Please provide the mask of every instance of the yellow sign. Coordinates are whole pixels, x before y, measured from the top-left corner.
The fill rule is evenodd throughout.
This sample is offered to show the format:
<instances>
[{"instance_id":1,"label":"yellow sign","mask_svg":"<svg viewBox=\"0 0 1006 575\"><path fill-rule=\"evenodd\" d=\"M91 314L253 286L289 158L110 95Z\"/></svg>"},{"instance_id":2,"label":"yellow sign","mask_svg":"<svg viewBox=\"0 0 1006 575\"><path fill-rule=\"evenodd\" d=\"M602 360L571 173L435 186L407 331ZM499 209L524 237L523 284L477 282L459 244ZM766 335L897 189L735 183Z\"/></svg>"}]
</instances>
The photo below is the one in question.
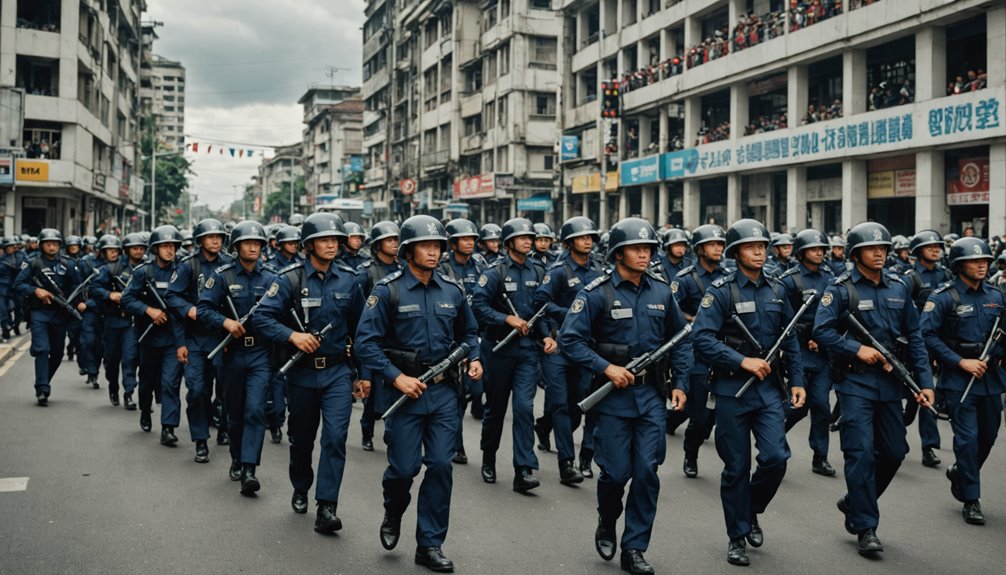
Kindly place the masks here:
<instances>
[{"instance_id":1,"label":"yellow sign","mask_svg":"<svg viewBox=\"0 0 1006 575\"><path fill-rule=\"evenodd\" d=\"M601 186L600 181L600 173L596 172L586 176L581 176L573 177L571 184L573 194L577 194L599 192ZM619 174L618 170L613 172L608 172L605 188L607 192L614 192L618 190Z\"/></svg>"},{"instance_id":2,"label":"yellow sign","mask_svg":"<svg viewBox=\"0 0 1006 575\"><path fill-rule=\"evenodd\" d=\"M881 172L872 172L868 174L868 198L872 199L879 198L887 198L894 197L895 183L895 171L883 171Z\"/></svg>"},{"instance_id":3,"label":"yellow sign","mask_svg":"<svg viewBox=\"0 0 1006 575\"><path fill-rule=\"evenodd\" d=\"M16 160L16 181L49 182L49 163L44 161Z\"/></svg>"}]
</instances>

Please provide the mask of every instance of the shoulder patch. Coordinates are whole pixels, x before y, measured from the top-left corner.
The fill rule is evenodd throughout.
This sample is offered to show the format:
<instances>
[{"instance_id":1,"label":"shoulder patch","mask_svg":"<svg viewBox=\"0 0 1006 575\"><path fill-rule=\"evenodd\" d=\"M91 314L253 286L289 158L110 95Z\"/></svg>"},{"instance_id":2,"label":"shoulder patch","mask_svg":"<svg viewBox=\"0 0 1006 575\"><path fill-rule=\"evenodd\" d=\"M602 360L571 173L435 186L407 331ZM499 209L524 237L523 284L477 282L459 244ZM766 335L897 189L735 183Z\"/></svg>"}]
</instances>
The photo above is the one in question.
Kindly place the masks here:
<instances>
[{"instance_id":1,"label":"shoulder patch","mask_svg":"<svg viewBox=\"0 0 1006 575\"><path fill-rule=\"evenodd\" d=\"M596 278L586 286L583 288L587 291L591 291L602 285L607 282L611 280L611 275L607 273L603 275Z\"/></svg>"},{"instance_id":2,"label":"shoulder patch","mask_svg":"<svg viewBox=\"0 0 1006 575\"><path fill-rule=\"evenodd\" d=\"M27 269L29 264L28 265L28 260L26 260L22 262L20 268L23 269Z\"/></svg>"},{"instance_id":3,"label":"shoulder patch","mask_svg":"<svg viewBox=\"0 0 1006 575\"><path fill-rule=\"evenodd\" d=\"M579 313L583 310L585 305L585 301L580 298L575 298L570 307L570 313Z\"/></svg>"},{"instance_id":4,"label":"shoulder patch","mask_svg":"<svg viewBox=\"0 0 1006 575\"><path fill-rule=\"evenodd\" d=\"M485 287L487 284L488 280L487 275L483 274L479 276L478 285L481 287Z\"/></svg>"},{"instance_id":5,"label":"shoulder patch","mask_svg":"<svg viewBox=\"0 0 1006 575\"><path fill-rule=\"evenodd\" d=\"M832 303L833 299L833 294L830 292L826 292L821 299L821 306L828 307Z\"/></svg>"},{"instance_id":6,"label":"shoulder patch","mask_svg":"<svg viewBox=\"0 0 1006 575\"><path fill-rule=\"evenodd\" d=\"M210 276L206 281L204 287L206 289L212 289L215 284L215 280L213 276Z\"/></svg>"},{"instance_id":7,"label":"shoulder patch","mask_svg":"<svg viewBox=\"0 0 1006 575\"><path fill-rule=\"evenodd\" d=\"M543 280L542 279L542 284L546 284L550 283L551 279L551 274L545 274Z\"/></svg>"},{"instance_id":8,"label":"shoulder patch","mask_svg":"<svg viewBox=\"0 0 1006 575\"><path fill-rule=\"evenodd\" d=\"M676 280L671 282L670 281L670 286L672 293L676 294L679 290L679 284Z\"/></svg>"},{"instance_id":9,"label":"shoulder patch","mask_svg":"<svg viewBox=\"0 0 1006 575\"><path fill-rule=\"evenodd\" d=\"M928 300L924 306L923 311L925 313L930 312L934 310L936 306L935 302L931 300Z\"/></svg>"},{"instance_id":10,"label":"shoulder patch","mask_svg":"<svg viewBox=\"0 0 1006 575\"><path fill-rule=\"evenodd\" d=\"M269 297L274 297L278 294L279 288L278 282L273 281L266 294Z\"/></svg>"},{"instance_id":11,"label":"shoulder patch","mask_svg":"<svg viewBox=\"0 0 1006 575\"><path fill-rule=\"evenodd\" d=\"M366 299L366 304L368 308L374 308L380 299L375 295L371 295Z\"/></svg>"},{"instance_id":12,"label":"shoulder patch","mask_svg":"<svg viewBox=\"0 0 1006 575\"><path fill-rule=\"evenodd\" d=\"M706 294L702 299L700 304L702 308L710 308L714 300L714 296L711 294Z\"/></svg>"}]
</instances>

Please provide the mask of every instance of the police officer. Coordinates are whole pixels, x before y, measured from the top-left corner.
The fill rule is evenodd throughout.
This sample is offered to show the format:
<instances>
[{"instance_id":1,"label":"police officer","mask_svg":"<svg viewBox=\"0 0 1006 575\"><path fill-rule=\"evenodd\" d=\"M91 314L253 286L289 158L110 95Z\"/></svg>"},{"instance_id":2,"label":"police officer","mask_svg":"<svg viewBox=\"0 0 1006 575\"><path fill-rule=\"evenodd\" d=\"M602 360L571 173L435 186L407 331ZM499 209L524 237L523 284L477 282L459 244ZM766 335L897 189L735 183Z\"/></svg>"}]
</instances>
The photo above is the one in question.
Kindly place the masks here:
<instances>
[{"instance_id":1,"label":"police officer","mask_svg":"<svg viewBox=\"0 0 1006 575\"><path fill-rule=\"evenodd\" d=\"M796 410L802 407L805 400L803 367L795 334L790 332L783 337L784 329L793 317L782 283L763 270L769 245L769 232L761 223L751 219L740 219L726 233L726 256L735 259L738 269L714 282L704 295L694 322L693 343L700 356L712 366L711 391L715 396L716 442L717 451L724 463L720 490L729 541L727 559L730 564L745 566L749 564L745 543L759 548L765 537L757 518L767 508L783 479L790 454L784 431L785 419L784 403L788 398ZM782 338L782 364L772 365L761 356ZM751 474L751 434L757 438L757 469ZM735 397L751 376L756 382L742 394ZM783 366L789 377L787 382L782 378Z\"/></svg>"},{"instance_id":2,"label":"police officer","mask_svg":"<svg viewBox=\"0 0 1006 575\"><path fill-rule=\"evenodd\" d=\"M275 275L287 267L302 262L304 258L300 253L300 228L286 225L279 225L275 235L276 251L268 262L267 266ZM267 418L270 434L270 441L275 444L281 443L283 436L282 430L286 420L286 377L275 370L272 375L269 407L267 413Z\"/></svg>"},{"instance_id":3,"label":"police officer","mask_svg":"<svg viewBox=\"0 0 1006 575\"><path fill-rule=\"evenodd\" d=\"M726 231L716 224L704 224L694 229L691 238L691 247L697 258L695 263L682 269L670 282L670 288L687 320L692 321L697 313L705 292L713 283L729 271L722 265ZM708 363L696 353L688 378L688 402L684 411L668 413L668 428L672 433L687 418L689 422L685 434L683 445L684 456L683 472L687 478L695 478L698 474L697 458L700 447L710 437L715 421L713 411L708 406L710 368Z\"/></svg>"},{"instance_id":4,"label":"police officer","mask_svg":"<svg viewBox=\"0 0 1006 575\"><path fill-rule=\"evenodd\" d=\"M29 236L26 241L25 254L27 259L33 259L38 256L40 252L39 247L39 237L33 236Z\"/></svg>"},{"instance_id":5,"label":"police officer","mask_svg":"<svg viewBox=\"0 0 1006 575\"><path fill-rule=\"evenodd\" d=\"M781 233L771 240L772 253L765 265L765 272L776 277L780 277L783 273L795 265L796 263L791 257L793 251L794 239L792 235L787 233Z\"/></svg>"},{"instance_id":6,"label":"police officer","mask_svg":"<svg viewBox=\"0 0 1006 575\"><path fill-rule=\"evenodd\" d=\"M124 408L131 411L137 409L132 397L137 385L138 352L137 336L133 328L133 319L122 303L122 295L136 269L142 265L147 244L140 233L126 234L122 242L125 255L106 249L108 263L100 268L100 276L92 283L91 296L105 319L102 337L102 346L104 350L104 366L110 401L114 407L119 405L119 377L121 372Z\"/></svg>"},{"instance_id":7,"label":"police officer","mask_svg":"<svg viewBox=\"0 0 1006 575\"><path fill-rule=\"evenodd\" d=\"M275 236L276 249L274 254L268 261L268 265L273 272L277 273L281 270L290 265L301 262L303 259L299 252L300 238L300 228L293 226L282 226L276 231Z\"/></svg>"},{"instance_id":8,"label":"police officer","mask_svg":"<svg viewBox=\"0 0 1006 575\"><path fill-rule=\"evenodd\" d=\"M483 453L482 478L487 483L496 483L496 454L500 445L508 403L513 392L513 463L515 471L513 490L522 493L538 487L540 483L531 472L539 466L534 452L533 403L539 377L539 341L543 344L545 354L556 353L556 343L542 321L529 328L527 322L534 314L534 293L545 275L545 270L530 257L535 234L531 222L523 218L513 218L504 223L501 236L508 253L500 262L487 268L480 277L472 297L472 307L484 333L483 346L490 350L514 328L520 333L498 352L481 354L492 374L487 383L487 407L483 422L481 445ZM536 337L529 337L533 328Z\"/></svg>"},{"instance_id":9,"label":"police officer","mask_svg":"<svg viewBox=\"0 0 1006 575\"><path fill-rule=\"evenodd\" d=\"M291 506L296 513L307 513L308 507L307 494L313 483L312 455L319 423L322 427L316 499L318 507L314 529L319 533L330 534L343 528L337 508L346 460L346 438L351 416L353 395L360 397L371 387L368 379L354 382L347 347L357 327L364 300L355 271L334 261L338 252L338 237L342 232L342 222L335 214L317 213L308 217L301 227L302 245L308 254L304 261L286 268L269 287L262 305L250 320L254 329L273 342L287 344L305 354L288 372L289 429L291 441L289 474L294 491ZM328 331L324 338L318 337L321 331Z\"/></svg>"},{"instance_id":10,"label":"police officer","mask_svg":"<svg viewBox=\"0 0 1006 575\"><path fill-rule=\"evenodd\" d=\"M82 321L74 319L68 324L67 329L66 359L73 361L78 347L81 343L81 337ZM80 260L83 255L82 250L82 237L75 235L67 235L64 239L63 251L65 255L73 264L79 268ZM78 363L83 369L84 361L83 354L79 354L78 359ZM86 384L92 384L89 378Z\"/></svg>"},{"instance_id":11,"label":"police officer","mask_svg":"<svg viewBox=\"0 0 1006 575\"><path fill-rule=\"evenodd\" d=\"M483 225L479 231L479 238L477 244L479 251L476 258L481 266L485 268L495 264L504 257L500 249L500 243L502 236L502 229L498 225L491 223Z\"/></svg>"},{"instance_id":12,"label":"police officer","mask_svg":"<svg viewBox=\"0 0 1006 575\"><path fill-rule=\"evenodd\" d=\"M847 243L845 239L838 235L834 235L830 240L831 252L827 262L836 277L840 276L846 272L851 270L852 264L846 260L846 249Z\"/></svg>"},{"instance_id":13,"label":"police officer","mask_svg":"<svg viewBox=\"0 0 1006 575\"><path fill-rule=\"evenodd\" d=\"M820 297L835 278L830 268L824 265L825 252L830 243L827 235L814 229L800 231L794 240L793 248L798 265L784 272L781 278L792 309L798 310L807 298L814 298L812 304L803 315L795 328L801 351L801 357L806 385L807 401L802 408L788 410L786 416L786 432L810 413L811 421L809 436L809 443L813 452L812 472L825 476L833 476L837 473L828 461L831 376L831 366L827 350L818 345L812 336L814 316Z\"/></svg>"},{"instance_id":14,"label":"police officer","mask_svg":"<svg viewBox=\"0 0 1006 575\"><path fill-rule=\"evenodd\" d=\"M275 274L264 266L260 257L268 242L264 228L255 221L242 221L231 230L228 247L238 255L236 259L219 267L211 273L199 295L197 317L217 332L224 331L233 338L225 349L220 375L225 388L231 461L230 478L241 482L240 493L251 496L261 488L255 473L260 461L266 426L266 409L271 380L270 347L258 331L240 321L264 295L274 282ZM196 462L208 462L208 450L206 438L196 441Z\"/></svg>"},{"instance_id":15,"label":"police officer","mask_svg":"<svg viewBox=\"0 0 1006 575\"><path fill-rule=\"evenodd\" d=\"M392 221L382 221L375 224L370 232L371 250L374 258L363 263L358 269L361 273L359 279L364 295L369 294L378 281L391 274L402 269L403 265L398 257L400 228ZM373 440L375 421L380 415L375 409L376 395L369 395L364 400L364 406L360 421L362 436L362 446L365 451L373 451ZM382 385L383 381L377 380L375 385Z\"/></svg>"},{"instance_id":16,"label":"police officer","mask_svg":"<svg viewBox=\"0 0 1006 575\"><path fill-rule=\"evenodd\" d=\"M915 400L928 406L933 402L933 386L928 357L919 327L919 314L912 302L909 289L899 276L883 271L888 251L892 245L890 234L884 226L871 221L853 226L848 235L849 256L855 267L837 278L826 290L816 312L813 336L816 342L833 353L832 361L837 363L842 377L834 383L842 414L840 433L841 447L845 457L845 475L848 492L838 501L838 508L845 515L845 530L858 536L858 553L868 557L884 550L876 531L879 521L878 499L888 487L908 451L901 401L904 396L903 387L880 352L850 334L844 334L841 324L846 314L851 314L889 350L894 350L896 340L903 336L907 339L905 364L913 372L922 391Z\"/></svg>"},{"instance_id":17,"label":"police officer","mask_svg":"<svg viewBox=\"0 0 1006 575\"><path fill-rule=\"evenodd\" d=\"M103 358L104 352L101 342L104 329L104 316L99 306L89 304L83 312L83 320L79 322L79 327L75 333L71 332L71 338L78 337L78 365L81 374L88 376L84 385L90 385L95 389L99 389L98 376L99 368ZM81 257L77 263L78 271L82 280L91 276L94 271L107 263L105 247L109 247L121 251L121 242L115 235L105 234L92 245L96 250ZM83 295L86 301L92 301L89 297L89 288L84 288Z\"/></svg>"},{"instance_id":18,"label":"police officer","mask_svg":"<svg viewBox=\"0 0 1006 575\"><path fill-rule=\"evenodd\" d=\"M448 222L445 230L448 235L449 250L444 255L439 266L439 271L459 284L464 290L468 300L471 296L482 270L474 258L476 241L479 235L477 227L470 220L459 218ZM464 392L459 399L459 417L463 417L469 403L471 403L472 414L480 421L484 410L483 395L484 391L481 378L477 380L467 377L463 378ZM459 428L453 461L460 464L467 464L468 458L464 447L463 436Z\"/></svg>"},{"instance_id":19,"label":"police officer","mask_svg":"<svg viewBox=\"0 0 1006 575\"><path fill-rule=\"evenodd\" d=\"M688 266L690 262L686 258L689 246L689 239L685 231L677 228L668 229L663 238L663 246L664 252L656 254L653 270L664 278L667 283L673 281L678 272Z\"/></svg>"},{"instance_id":20,"label":"police officer","mask_svg":"<svg viewBox=\"0 0 1006 575\"><path fill-rule=\"evenodd\" d=\"M559 335L561 349L574 364L586 366L603 381L612 381L617 388L591 410L596 420L594 443L599 470L597 497L599 518L595 536L595 547L603 559L612 560L616 550L616 523L622 511L625 487L631 479L631 488L625 503L626 511L625 527L621 540L620 568L634 574L654 573L642 554L648 549L659 492L658 466L664 461L666 450L666 427L664 369L656 366L647 370L645 377L635 375L623 367L633 358L656 349L685 326L687 322L675 302L669 287L659 276L647 272L653 251L660 246L655 232L647 221L628 217L612 226L607 258L615 267L582 289L571 303ZM675 387L670 398L677 410L686 404L687 376L692 360L691 345L686 341L674 348L663 364L673 366Z\"/></svg>"},{"instance_id":21,"label":"police officer","mask_svg":"<svg viewBox=\"0 0 1006 575\"><path fill-rule=\"evenodd\" d=\"M453 563L444 556L441 548L447 534L453 481L451 463L461 423L458 407L461 385L457 369L442 382L424 384L416 378L449 355L453 348L462 343L468 344L468 377L481 379L482 370L477 343L477 325L461 286L437 271L448 237L445 227L429 215L417 215L402 223L399 257L407 263L405 268L379 281L368 298L357 332L355 348L363 365L372 373L381 373L390 400L404 394L411 398L385 422L385 441L388 447L388 465L383 478L385 515L380 530L381 545L388 550L395 548L400 537L401 519L411 499L411 484L425 462L426 472L418 496L415 563L439 572L453 570Z\"/></svg>"},{"instance_id":22,"label":"police officer","mask_svg":"<svg viewBox=\"0 0 1006 575\"><path fill-rule=\"evenodd\" d=\"M940 387L947 397L951 413L956 463L947 470L952 495L964 504L961 515L968 524L983 525L985 521L980 504L980 470L996 440L1002 417L1002 395L1006 390L1006 378L1000 363L1003 353L1002 345L994 346L989 359L983 362L980 355L998 317L1006 322L1006 295L984 282L993 254L987 243L977 238L965 237L954 242L950 250L950 265L957 278L952 282L937 288L928 299L921 315L921 330L932 357L941 363ZM961 399L970 380L974 380L966 398Z\"/></svg>"},{"instance_id":23,"label":"police officer","mask_svg":"<svg viewBox=\"0 0 1006 575\"><path fill-rule=\"evenodd\" d=\"M370 259L363 247L364 241L366 234L362 226L354 222L347 222L343 225L346 236L345 244L340 251L340 258L345 264L354 269L357 269Z\"/></svg>"},{"instance_id":24,"label":"police officer","mask_svg":"<svg viewBox=\"0 0 1006 575\"><path fill-rule=\"evenodd\" d=\"M182 236L182 243L177 256L179 260L187 258L193 251L194 241L193 232L189 230L185 230L180 232Z\"/></svg>"},{"instance_id":25,"label":"police officer","mask_svg":"<svg viewBox=\"0 0 1006 575\"><path fill-rule=\"evenodd\" d=\"M28 298L31 306L30 322L31 340L31 354L35 359L35 390L37 405L46 407L51 391L51 381L63 358L67 324L72 316L63 308L54 302L54 296L64 298L70 295L81 280L71 260L59 254L63 238L59 231L51 228L43 228L39 234L40 253L37 258L22 263L20 270L14 282L14 292L20 298ZM84 302L68 301L79 312L86 308Z\"/></svg>"},{"instance_id":26,"label":"police officer","mask_svg":"<svg viewBox=\"0 0 1006 575\"><path fill-rule=\"evenodd\" d=\"M585 473L592 477L591 462L594 453L592 433L594 429L594 417L588 414L579 456L579 471L574 464L575 451L573 437L574 425L571 410L577 410L576 422L580 420L579 411L575 406L587 393L591 378L589 373L570 361L563 353L546 354L542 359L542 369L545 385L545 412L550 416L558 455L560 482L566 485L581 483ZM549 269L534 295L535 310L547 304L548 330L555 335L578 292L603 274L603 269L590 259L594 243L599 237L596 225L586 217L580 216L568 219L560 229L561 242L565 251L561 259Z\"/></svg>"},{"instance_id":27,"label":"police officer","mask_svg":"<svg viewBox=\"0 0 1006 575\"><path fill-rule=\"evenodd\" d=\"M185 333L185 345L189 353L185 363L186 411L191 440L196 444L195 462L209 461L199 446L210 437L209 427L211 414L216 410L212 397L216 380L216 396L221 408L218 424L217 445L229 445L226 388L217 376L215 364L220 361L208 359L208 355L218 343L220 338L211 325L199 318L197 312L198 299L210 275L214 269L232 261L233 257L223 250L223 244L227 237L224 225L216 219L206 218L197 223L193 236L199 248L185 259L179 261L165 300L177 316L184 319ZM173 416L180 409L179 390L171 389L164 395L164 412Z\"/></svg>"},{"instance_id":28,"label":"police officer","mask_svg":"<svg viewBox=\"0 0 1006 575\"><path fill-rule=\"evenodd\" d=\"M167 293L171 278L176 268L175 254L181 243L181 235L174 226L164 225L156 228L150 235L149 244L154 259L136 268L121 297L120 303L134 318L135 332L138 338L139 360L138 386L139 390L140 428L147 433L151 430L151 409L154 398L160 404L166 389L172 389L181 382L182 365L187 358L184 337L184 328L176 315L162 303ZM173 431L178 422L177 406L172 414L166 404L161 415L161 444L173 447L178 441Z\"/></svg>"},{"instance_id":29,"label":"police officer","mask_svg":"<svg viewBox=\"0 0 1006 575\"><path fill-rule=\"evenodd\" d=\"M533 257L537 260L547 269L556 261L557 256L553 251L553 247L556 237L550 226L544 223L535 223L533 226L535 233Z\"/></svg>"},{"instance_id":30,"label":"police officer","mask_svg":"<svg viewBox=\"0 0 1006 575\"><path fill-rule=\"evenodd\" d=\"M0 256L0 327L2 327L2 340L6 343L10 338L14 326L13 317L13 308L17 303L17 298L11 296L14 281L20 269L20 262L17 256L17 245L19 240L14 236L3 237L2 247L3 252Z\"/></svg>"},{"instance_id":31,"label":"police officer","mask_svg":"<svg viewBox=\"0 0 1006 575\"><path fill-rule=\"evenodd\" d=\"M888 260L887 266L893 273L904 273L913 267L913 264L910 251L910 241L904 235L897 235L892 237L893 248L892 253Z\"/></svg>"}]
</instances>

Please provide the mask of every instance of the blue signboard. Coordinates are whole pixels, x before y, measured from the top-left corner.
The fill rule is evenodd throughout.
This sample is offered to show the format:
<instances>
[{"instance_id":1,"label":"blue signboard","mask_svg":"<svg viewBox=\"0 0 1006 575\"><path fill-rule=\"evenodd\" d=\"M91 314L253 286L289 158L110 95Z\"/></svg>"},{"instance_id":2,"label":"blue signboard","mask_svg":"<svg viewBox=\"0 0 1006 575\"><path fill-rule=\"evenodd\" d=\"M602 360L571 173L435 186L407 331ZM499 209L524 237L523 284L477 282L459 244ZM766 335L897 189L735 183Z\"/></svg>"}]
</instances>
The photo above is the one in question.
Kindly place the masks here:
<instances>
[{"instance_id":1,"label":"blue signboard","mask_svg":"<svg viewBox=\"0 0 1006 575\"><path fill-rule=\"evenodd\" d=\"M661 159L663 178L668 179L684 177L695 173L699 162L699 154L698 150L694 148L662 154Z\"/></svg>"},{"instance_id":2,"label":"blue signboard","mask_svg":"<svg viewBox=\"0 0 1006 575\"><path fill-rule=\"evenodd\" d=\"M535 196L525 199L518 199L517 204L517 211L538 211L551 212L553 209L553 202L550 196Z\"/></svg>"},{"instance_id":3,"label":"blue signboard","mask_svg":"<svg viewBox=\"0 0 1006 575\"><path fill-rule=\"evenodd\" d=\"M622 163L620 179L620 185L625 186L640 185L656 183L662 179L660 167L660 156L656 155L634 160L626 161Z\"/></svg>"},{"instance_id":4,"label":"blue signboard","mask_svg":"<svg viewBox=\"0 0 1006 575\"><path fill-rule=\"evenodd\" d=\"M564 135L561 137L560 150L560 161L563 162L578 159L580 156L580 143L579 136L573 135L574 136Z\"/></svg>"}]
</instances>

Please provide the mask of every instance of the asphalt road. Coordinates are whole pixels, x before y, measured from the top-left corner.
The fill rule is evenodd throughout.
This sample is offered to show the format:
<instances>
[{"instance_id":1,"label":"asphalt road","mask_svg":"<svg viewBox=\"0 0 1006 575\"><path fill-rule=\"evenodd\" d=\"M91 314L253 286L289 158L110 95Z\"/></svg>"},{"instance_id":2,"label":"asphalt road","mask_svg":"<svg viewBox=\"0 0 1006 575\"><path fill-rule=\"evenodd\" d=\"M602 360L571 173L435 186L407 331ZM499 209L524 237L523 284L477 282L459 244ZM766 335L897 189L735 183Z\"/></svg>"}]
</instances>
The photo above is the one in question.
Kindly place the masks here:
<instances>
[{"instance_id":1,"label":"asphalt road","mask_svg":"<svg viewBox=\"0 0 1006 575\"><path fill-rule=\"evenodd\" d=\"M141 432L137 413L110 406L105 389L91 390L68 362L57 372L49 408L34 406L31 357L21 352L0 370L0 573L351 573L426 572L412 562L415 505L403 519L403 538L397 550L386 553L379 544L378 529L383 514L380 482L385 462L383 444L372 454L360 449L359 406L355 407L339 514L346 527L335 537L313 533L314 510L302 516L289 510L291 489L287 476L288 446L266 443L258 476L264 486L256 498L244 498L227 476L227 448L211 445L211 463L196 465L183 416L179 448L160 447L156 411L154 432ZM834 502L844 491L836 433L831 461L840 471L838 479L811 474L806 419L789 436L794 454L780 492L762 519L766 546L750 551L752 566L745 571L725 563L726 538L718 492L719 460L711 443L700 452L700 478L689 480L681 474L681 434L670 439L653 541L646 556L658 573L895 573L951 573L996 572L1006 536L1006 451L998 445L986 465L983 506L988 522L983 528L964 524L942 471L922 467L916 428L908 430L912 451L882 502L880 534L887 551L877 560L862 559L855 553L855 538L846 534ZM527 496L510 491L511 472L500 464L500 483L486 486L479 477L477 449L480 425L468 416L463 427L472 464L456 467L450 531L444 549L461 573L618 573L617 561L605 564L593 549L596 508L594 479L572 488L559 485L554 453L540 453L542 486ZM941 422L944 468L952 459L950 425ZM3 492L13 478L28 478L27 489ZM509 436L506 432L500 462L510 461Z\"/></svg>"}]
</instances>

